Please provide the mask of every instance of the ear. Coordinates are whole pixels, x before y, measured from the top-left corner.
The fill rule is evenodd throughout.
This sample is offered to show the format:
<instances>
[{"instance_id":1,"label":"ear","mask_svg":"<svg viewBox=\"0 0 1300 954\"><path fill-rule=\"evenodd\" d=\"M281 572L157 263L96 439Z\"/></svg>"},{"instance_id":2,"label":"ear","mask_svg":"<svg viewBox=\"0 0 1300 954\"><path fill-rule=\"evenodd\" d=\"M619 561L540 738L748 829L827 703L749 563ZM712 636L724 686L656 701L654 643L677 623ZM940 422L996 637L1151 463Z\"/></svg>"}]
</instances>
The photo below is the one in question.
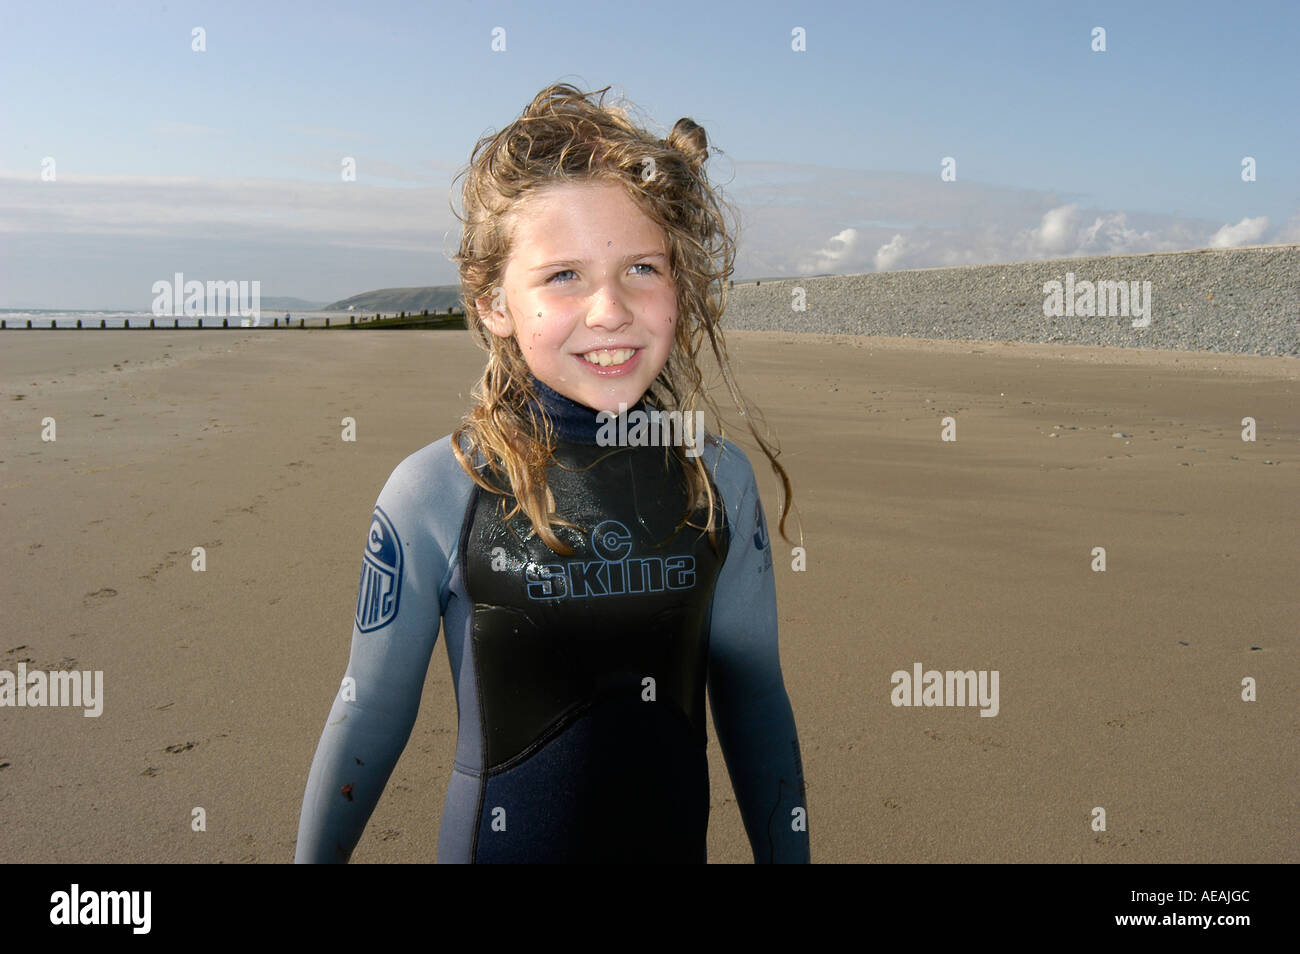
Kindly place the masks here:
<instances>
[{"instance_id":1,"label":"ear","mask_svg":"<svg viewBox=\"0 0 1300 954\"><path fill-rule=\"evenodd\" d=\"M491 332L499 337L506 338L511 337L514 331L513 323L509 316L502 311L492 311L493 298L476 298L475 305L480 319Z\"/></svg>"}]
</instances>

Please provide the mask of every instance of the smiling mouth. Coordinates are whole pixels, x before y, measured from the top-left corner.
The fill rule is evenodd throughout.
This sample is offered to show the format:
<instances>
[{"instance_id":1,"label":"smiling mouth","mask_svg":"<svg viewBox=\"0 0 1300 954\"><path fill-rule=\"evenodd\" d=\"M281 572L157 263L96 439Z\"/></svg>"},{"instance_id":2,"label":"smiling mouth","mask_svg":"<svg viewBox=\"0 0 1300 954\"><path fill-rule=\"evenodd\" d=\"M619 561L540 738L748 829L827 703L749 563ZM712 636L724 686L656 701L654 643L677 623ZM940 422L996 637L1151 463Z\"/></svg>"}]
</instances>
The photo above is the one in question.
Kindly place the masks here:
<instances>
[{"instance_id":1,"label":"smiling mouth","mask_svg":"<svg viewBox=\"0 0 1300 954\"><path fill-rule=\"evenodd\" d=\"M622 365L632 358L636 353L637 349L627 348L619 349L599 349L582 354L581 357L589 363L605 367Z\"/></svg>"}]
</instances>

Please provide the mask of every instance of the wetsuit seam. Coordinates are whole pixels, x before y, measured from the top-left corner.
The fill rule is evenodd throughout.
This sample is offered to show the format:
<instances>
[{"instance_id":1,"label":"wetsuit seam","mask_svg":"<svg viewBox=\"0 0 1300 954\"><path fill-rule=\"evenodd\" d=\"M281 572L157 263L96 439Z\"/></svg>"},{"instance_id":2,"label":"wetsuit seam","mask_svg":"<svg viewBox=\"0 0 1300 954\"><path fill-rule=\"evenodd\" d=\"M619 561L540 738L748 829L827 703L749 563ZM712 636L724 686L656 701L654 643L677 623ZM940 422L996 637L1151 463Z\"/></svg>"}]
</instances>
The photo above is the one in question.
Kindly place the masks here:
<instances>
[{"instance_id":1,"label":"wetsuit seam","mask_svg":"<svg viewBox=\"0 0 1300 954\"><path fill-rule=\"evenodd\" d=\"M718 567L709 601L709 608L705 626L706 660L712 645L712 626L714 607L718 591L718 583L725 568L726 562L731 553L732 533L732 522L726 507L726 499L711 474L706 474L715 495L717 503L717 511L721 519L718 536L720 547Z\"/></svg>"},{"instance_id":2,"label":"wetsuit seam","mask_svg":"<svg viewBox=\"0 0 1300 954\"><path fill-rule=\"evenodd\" d=\"M503 774L517 767L534 756L551 741L594 708L595 700L588 700L569 709L560 716L537 737L518 753L499 765L485 766L483 776L488 778Z\"/></svg>"},{"instance_id":3,"label":"wetsuit seam","mask_svg":"<svg viewBox=\"0 0 1300 954\"><path fill-rule=\"evenodd\" d=\"M715 496L718 503L718 509L722 522L719 535L722 542L722 551L720 555L718 575L720 575L727 558L730 554L732 537L732 521L727 511L725 496L711 475L706 475L712 485Z\"/></svg>"},{"instance_id":4,"label":"wetsuit seam","mask_svg":"<svg viewBox=\"0 0 1300 954\"><path fill-rule=\"evenodd\" d=\"M467 632L463 635L467 644L461 652L469 654L474 678L481 764L486 765L486 735L484 729L482 690L477 661L473 654L472 637L477 609L473 600L468 600ZM457 546L458 551L457 560L460 569L462 584L468 589L469 585L467 559L469 537L471 533L481 488L476 482L472 488L463 520ZM477 863L477 849L482 822L482 816L485 799L486 776L481 773L477 775L478 782L473 834L470 843L469 863Z\"/></svg>"},{"instance_id":5,"label":"wetsuit seam","mask_svg":"<svg viewBox=\"0 0 1300 954\"><path fill-rule=\"evenodd\" d=\"M446 567L440 584L439 595L440 613L444 617L452 595L450 584L456 564L463 549L461 542L461 533L457 533L452 542L452 548L447 557ZM464 530L466 520L469 514L469 508L473 505L474 492L478 485L467 475L457 462L456 474L460 480L470 479L470 489L469 500L466 507L462 512L461 531ZM435 532L434 537L435 543L440 543ZM454 455L454 449L450 453Z\"/></svg>"},{"instance_id":6,"label":"wetsuit seam","mask_svg":"<svg viewBox=\"0 0 1300 954\"><path fill-rule=\"evenodd\" d=\"M453 550L447 561L447 566L439 585L439 596L440 616L445 617L452 596L450 583L452 578L455 565L459 558L460 547L458 539L453 545Z\"/></svg>"}]
</instances>

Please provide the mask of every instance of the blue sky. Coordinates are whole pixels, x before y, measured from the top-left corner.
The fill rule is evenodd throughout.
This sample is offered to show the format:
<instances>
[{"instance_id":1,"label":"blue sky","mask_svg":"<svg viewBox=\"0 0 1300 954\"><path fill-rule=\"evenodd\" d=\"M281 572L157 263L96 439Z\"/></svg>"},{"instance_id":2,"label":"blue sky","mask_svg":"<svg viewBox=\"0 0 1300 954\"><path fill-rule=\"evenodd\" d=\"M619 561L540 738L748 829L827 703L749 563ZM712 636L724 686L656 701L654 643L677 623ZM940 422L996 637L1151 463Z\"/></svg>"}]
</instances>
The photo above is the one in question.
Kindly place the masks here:
<instances>
[{"instance_id":1,"label":"blue sky","mask_svg":"<svg viewBox=\"0 0 1300 954\"><path fill-rule=\"evenodd\" d=\"M263 295L329 300L380 287L456 283L449 255L460 236L448 189L479 136L507 125L543 86L561 79L589 90L611 84L656 121L661 135L681 116L693 117L721 150L708 169L744 222L736 277L783 276L1300 241L1300 69L1295 65L1300 3L691 3L267 2L0 2L0 307L148 308L153 282L182 270L188 278L261 280ZM357 182L340 181L343 156L356 158ZM956 182L940 181L942 158L956 159ZM1244 156L1256 159L1257 181L1240 179ZM1096 26L1106 29L1106 52L1090 49ZM806 30L806 52L791 50L793 29ZM205 52L191 49L194 27L205 30ZM45 157L54 159L55 181L40 179ZM505 29L505 51L491 49L496 27Z\"/></svg>"}]
</instances>

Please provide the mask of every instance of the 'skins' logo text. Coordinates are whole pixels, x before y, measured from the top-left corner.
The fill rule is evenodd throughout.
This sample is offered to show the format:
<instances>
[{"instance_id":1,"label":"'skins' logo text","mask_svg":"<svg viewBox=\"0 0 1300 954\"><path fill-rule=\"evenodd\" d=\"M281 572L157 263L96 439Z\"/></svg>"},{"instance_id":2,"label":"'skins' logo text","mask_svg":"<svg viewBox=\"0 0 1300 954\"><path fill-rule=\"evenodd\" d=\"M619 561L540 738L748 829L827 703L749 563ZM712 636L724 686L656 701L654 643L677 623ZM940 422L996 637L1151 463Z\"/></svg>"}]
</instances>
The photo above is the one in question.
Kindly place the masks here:
<instances>
[{"instance_id":1,"label":"'skins' logo text","mask_svg":"<svg viewBox=\"0 0 1300 954\"><path fill-rule=\"evenodd\" d=\"M695 560L692 555L631 557L632 535L619 521L608 520L599 524L590 534L591 549L599 559L570 561L564 564L527 564L524 570L528 596L535 600L593 597L690 589L695 583Z\"/></svg>"}]
</instances>

